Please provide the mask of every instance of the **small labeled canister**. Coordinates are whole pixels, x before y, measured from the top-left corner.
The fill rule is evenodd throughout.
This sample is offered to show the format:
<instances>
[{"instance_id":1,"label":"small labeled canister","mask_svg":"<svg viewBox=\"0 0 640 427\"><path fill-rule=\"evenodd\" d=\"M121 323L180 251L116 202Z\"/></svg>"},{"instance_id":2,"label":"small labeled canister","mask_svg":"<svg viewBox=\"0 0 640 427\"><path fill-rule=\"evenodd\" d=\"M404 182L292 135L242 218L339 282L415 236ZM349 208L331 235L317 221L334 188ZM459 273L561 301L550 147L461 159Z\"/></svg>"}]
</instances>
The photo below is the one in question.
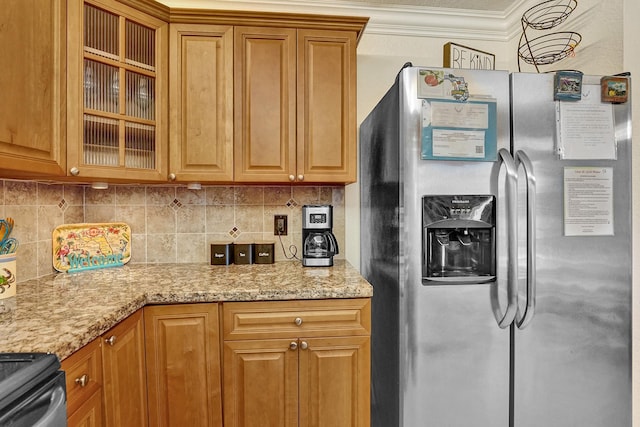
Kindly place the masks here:
<instances>
[{"instance_id":1,"label":"small labeled canister","mask_svg":"<svg viewBox=\"0 0 640 427\"><path fill-rule=\"evenodd\" d=\"M229 265L234 262L234 258L233 243L229 242L224 242L220 243L211 243L211 265Z\"/></svg>"},{"instance_id":2,"label":"small labeled canister","mask_svg":"<svg viewBox=\"0 0 640 427\"><path fill-rule=\"evenodd\" d=\"M253 264L254 260L253 259L253 243L236 243L233 245L234 263L237 264Z\"/></svg>"},{"instance_id":3,"label":"small labeled canister","mask_svg":"<svg viewBox=\"0 0 640 427\"><path fill-rule=\"evenodd\" d=\"M259 243L254 243L254 262L257 264L270 264L274 263L274 243L264 242Z\"/></svg>"}]
</instances>

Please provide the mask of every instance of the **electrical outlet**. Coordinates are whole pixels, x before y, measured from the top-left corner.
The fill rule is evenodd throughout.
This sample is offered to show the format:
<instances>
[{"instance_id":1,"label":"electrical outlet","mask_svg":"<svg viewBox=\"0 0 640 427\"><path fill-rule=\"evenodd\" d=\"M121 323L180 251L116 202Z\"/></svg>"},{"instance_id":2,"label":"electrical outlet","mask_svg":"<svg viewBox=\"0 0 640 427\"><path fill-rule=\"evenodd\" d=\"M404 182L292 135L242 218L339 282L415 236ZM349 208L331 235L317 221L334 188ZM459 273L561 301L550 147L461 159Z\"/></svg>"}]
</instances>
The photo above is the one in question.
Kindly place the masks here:
<instances>
[{"instance_id":1,"label":"electrical outlet","mask_svg":"<svg viewBox=\"0 0 640 427\"><path fill-rule=\"evenodd\" d=\"M287 219L287 215L274 215L274 235L282 235L286 236L287 234L287 228L288 223Z\"/></svg>"}]
</instances>

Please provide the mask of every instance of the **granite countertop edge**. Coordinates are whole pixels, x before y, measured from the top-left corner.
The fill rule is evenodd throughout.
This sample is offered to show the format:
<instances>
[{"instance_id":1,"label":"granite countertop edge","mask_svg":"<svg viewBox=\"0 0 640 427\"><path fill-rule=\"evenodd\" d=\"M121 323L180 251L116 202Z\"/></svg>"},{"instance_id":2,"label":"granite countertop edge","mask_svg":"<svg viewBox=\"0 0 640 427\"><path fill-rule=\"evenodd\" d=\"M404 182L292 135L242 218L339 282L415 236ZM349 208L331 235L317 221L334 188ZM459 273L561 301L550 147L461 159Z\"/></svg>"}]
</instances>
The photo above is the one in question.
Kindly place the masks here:
<instances>
[{"instance_id":1,"label":"granite countertop edge","mask_svg":"<svg viewBox=\"0 0 640 427\"><path fill-rule=\"evenodd\" d=\"M370 298L373 294L373 287L345 260L336 260L333 267L305 268L298 262L277 262L273 264L251 265L212 266L207 264L137 264L121 267L74 273L59 273L17 284L17 296L0 300L0 352L52 352L62 360L107 331L145 305L158 304L197 303L239 301L301 300L355 298Z\"/></svg>"}]
</instances>

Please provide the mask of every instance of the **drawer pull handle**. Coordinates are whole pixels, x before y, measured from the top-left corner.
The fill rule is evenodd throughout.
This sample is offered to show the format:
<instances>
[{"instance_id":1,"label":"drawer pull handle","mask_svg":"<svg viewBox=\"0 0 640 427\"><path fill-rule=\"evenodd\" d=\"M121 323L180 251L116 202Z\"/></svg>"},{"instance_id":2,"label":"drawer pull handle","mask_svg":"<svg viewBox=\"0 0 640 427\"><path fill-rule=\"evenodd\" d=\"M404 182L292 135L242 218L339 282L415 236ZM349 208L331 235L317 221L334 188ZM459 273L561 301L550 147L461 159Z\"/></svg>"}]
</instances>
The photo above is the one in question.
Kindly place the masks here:
<instances>
[{"instance_id":1,"label":"drawer pull handle","mask_svg":"<svg viewBox=\"0 0 640 427\"><path fill-rule=\"evenodd\" d=\"M303 321L302 318L298 317L296 319L295 317L294 323L298 326L302 325Z\"/></svg>"},{"instance_id":2,"label":"drawer pull handle","mask_svg":"<svg viewBox=\"0 0 640 427\"><path fill-rule=\"evenodd\" d=\"M307 350L308 348L308 343L306 341L302 341L300 345L300 348L303 350Z\"/></svg>"},{"instance_id":3,"label":"drawer pull handle","mask_svg":"<svg viewBox=\"0 0 640 427\"><path fill-rule=\"evenodd\" d=\"M115 344L116 340L116 336L114 335L113 335L106 339L105 340L105 341L108 345L113 346Z\"/></svg>"},{"instance_id":4,"label":"drawer pull handle","mask_svg":"<svg viewBox=\"0 0 640 427\"><path fill-rule=\"evenodd\" d=\"M85 387L89 382L89 378L87 374L82 375L82 376L75 379L75 383L81 387Z\"/></svg>"}]
</instances>

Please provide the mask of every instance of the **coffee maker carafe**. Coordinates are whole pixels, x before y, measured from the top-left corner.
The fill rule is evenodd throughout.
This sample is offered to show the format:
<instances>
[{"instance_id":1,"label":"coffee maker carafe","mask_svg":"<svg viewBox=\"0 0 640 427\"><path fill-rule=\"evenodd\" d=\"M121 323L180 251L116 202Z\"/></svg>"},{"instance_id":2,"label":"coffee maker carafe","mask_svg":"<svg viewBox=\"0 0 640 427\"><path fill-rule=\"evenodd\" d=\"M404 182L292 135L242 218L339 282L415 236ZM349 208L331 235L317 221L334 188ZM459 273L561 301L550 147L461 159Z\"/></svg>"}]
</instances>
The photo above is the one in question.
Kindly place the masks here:
<instances>
[{"instance_id":1,"label":"coffee maker carafe","mask_svg":"<svg viewBox=\"0 0 640 427\"><path fill-rule=\"evenodd\" d=\"M324 267L333 265L333 256L339 253L338 245L335 237L332 232L333 208L331 205L304 205L302 209L302 231L303 253L302 262L303 266L317 266Z\"/></svg>"}]
</instances>

